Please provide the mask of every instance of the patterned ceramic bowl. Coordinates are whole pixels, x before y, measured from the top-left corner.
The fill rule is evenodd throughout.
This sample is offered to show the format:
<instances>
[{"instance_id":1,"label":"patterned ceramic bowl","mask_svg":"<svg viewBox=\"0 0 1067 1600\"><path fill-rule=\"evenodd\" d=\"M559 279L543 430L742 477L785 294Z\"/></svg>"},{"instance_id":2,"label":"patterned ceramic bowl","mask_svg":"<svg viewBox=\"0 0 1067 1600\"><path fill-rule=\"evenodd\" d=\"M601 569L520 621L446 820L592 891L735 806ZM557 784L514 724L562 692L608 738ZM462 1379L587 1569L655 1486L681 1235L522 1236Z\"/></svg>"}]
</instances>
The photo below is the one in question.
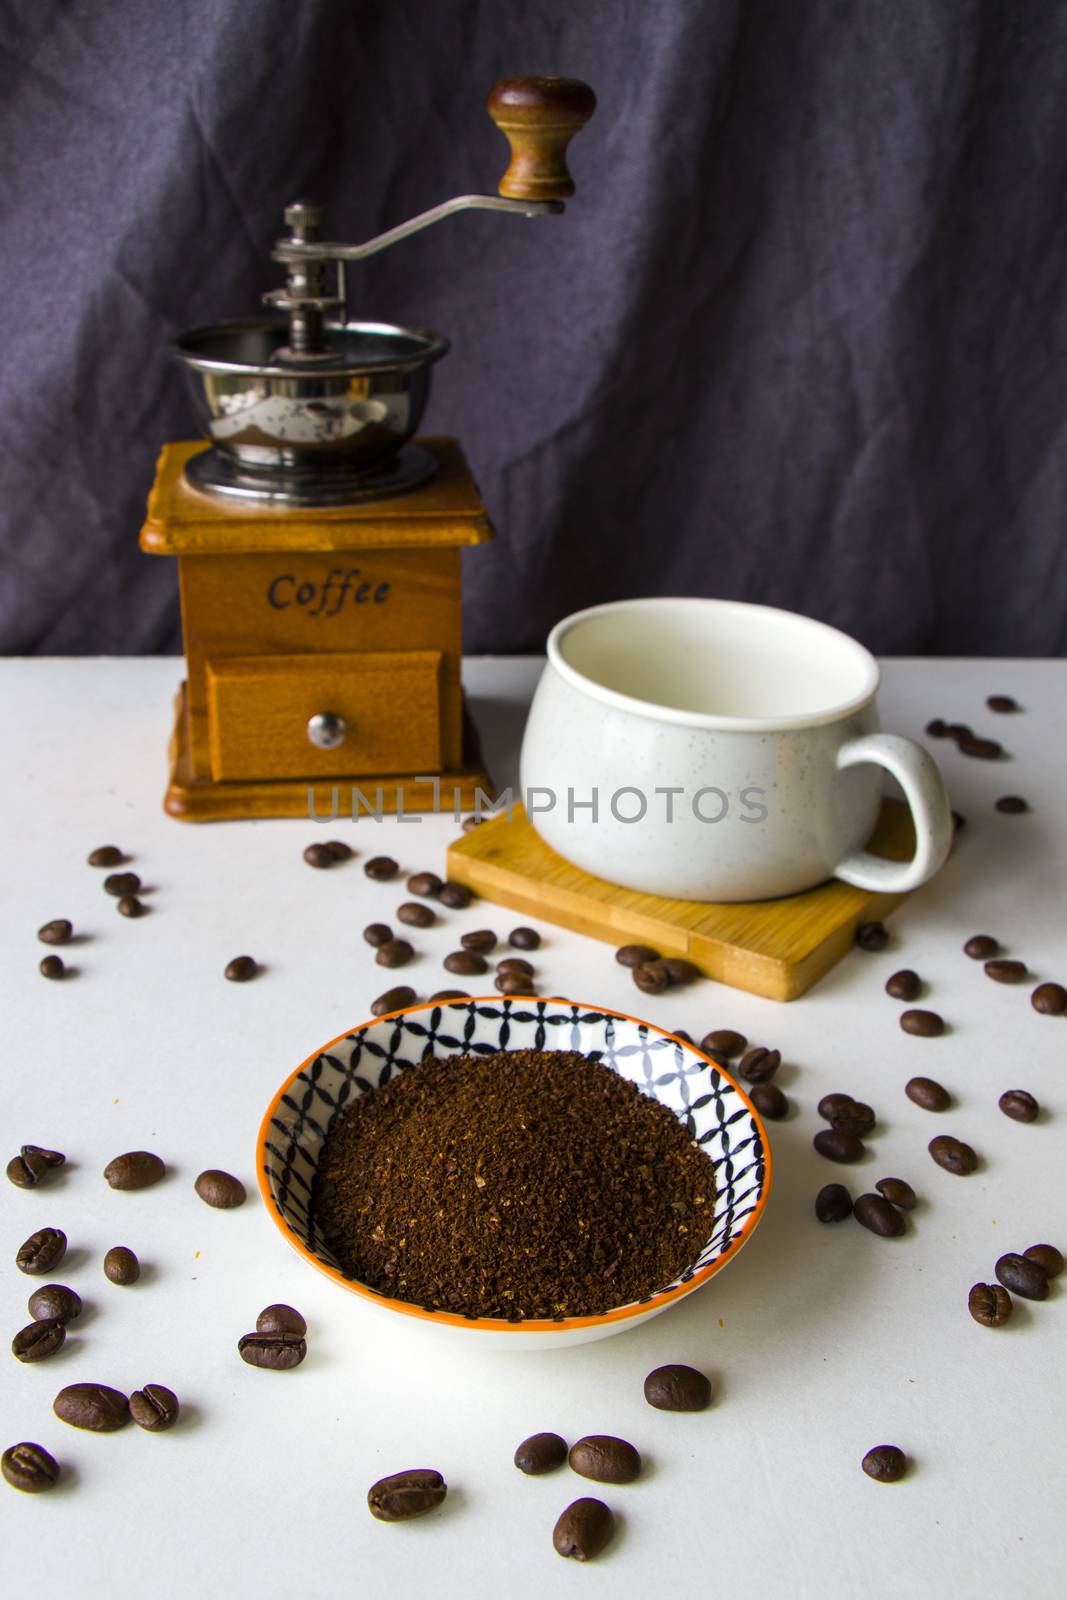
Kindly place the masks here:
<instances>
[{"instance_id":1,"label":"patterned ceramic bowl","mask_svg":"<svg viewBox=\"0 0 1067 1600\"><path fill-rule=\"evenodd\" d=\"M754 1231L768 1199L771 1177L770 1153L762 1123L740 1087L703 1053L651 1024L615 1012L562 1000L514 997L420 1004L361 1025L315 1051L284 1083L267 1110L259 1134L256 1174L268 1212L298 1253L337 1284L374 1305L507 1347L551 1348L590 1341L620 1331L664 1311L706 1283L734 1257ZM344 1274L318 1232L308 1205L321 1148L333 1122L357 1094L369 1092L428 1057L527 1049L580 1052L626 1077L673 1112L712 1159L716 1175L715 1226L690 1269L646 1299L594 1316L515 1322L428 1310L387 1296Z\"/></svg>"}]
</instances>

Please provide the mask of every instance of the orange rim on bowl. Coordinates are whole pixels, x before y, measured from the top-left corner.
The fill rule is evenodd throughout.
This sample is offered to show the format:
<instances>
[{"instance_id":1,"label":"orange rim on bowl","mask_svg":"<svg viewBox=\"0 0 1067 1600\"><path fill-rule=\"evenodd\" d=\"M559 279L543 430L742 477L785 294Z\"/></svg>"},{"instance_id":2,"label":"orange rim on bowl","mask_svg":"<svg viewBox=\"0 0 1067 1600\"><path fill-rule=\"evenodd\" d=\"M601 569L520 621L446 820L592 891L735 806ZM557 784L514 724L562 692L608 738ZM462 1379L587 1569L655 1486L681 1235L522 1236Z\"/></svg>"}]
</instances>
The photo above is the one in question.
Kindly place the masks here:
<instances>
[{"instance_id":1,"label":"orange rim on bowl","mask_svg":"<svg viewBox=\"0 0 1067 1600\"><path fill-rule=\"evenodd\" d=\"M293 1249L323 1275L373 1304L428 1321L496 1332L556 1332L617 1323L658 1310L694 1292L731 1261L751 1237L766 1207L772 1187L773 1159L764 1123L745 1090L723 1067L695 1045L681 1042L684 1048L711 1065L719 1075L740 1097L756 1125L763 1151L764 1174L759 1198L726 1249L684 1282L644 1300L597 1315L557 1319L532 1319L513 1321L424 1308L411 1302L391 1298L328 1265L306 1246L292 1228L272 1190L269 1174L271 1165L269 1144L273 1122L283 1101L299 1077L334 1046L373 1026L446 1004L429 1000L388 1013L347 1029L311 1053L285 1080L269 1103L257 1136L256 1171L260 1193L271 1217ZM674 1037L668 1030L610 1007L555 997L509 996L510 1005L528 1004L535 1007L553 1001L626 1021L668 1038ZM483 997L471 996L463 1005L501 1005L500 995Z\"/></svg>"}]
</instances>

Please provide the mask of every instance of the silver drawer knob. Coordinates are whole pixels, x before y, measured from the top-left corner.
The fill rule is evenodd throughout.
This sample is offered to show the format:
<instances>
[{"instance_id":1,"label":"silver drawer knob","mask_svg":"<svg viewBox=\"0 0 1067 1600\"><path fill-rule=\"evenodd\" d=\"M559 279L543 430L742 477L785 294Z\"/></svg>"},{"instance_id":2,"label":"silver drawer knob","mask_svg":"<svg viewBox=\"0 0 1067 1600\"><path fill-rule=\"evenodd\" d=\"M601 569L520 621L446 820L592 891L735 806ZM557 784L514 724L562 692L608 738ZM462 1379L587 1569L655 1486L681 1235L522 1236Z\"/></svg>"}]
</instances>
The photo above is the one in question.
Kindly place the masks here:
<instances>
[{"instance_id":1,"label":"silver drawer knob","mask_svg":"<svg viewBox=\"0 0 1067 1600\"><path fill-rule=\"evenodd\" d=\"M323 712L312 715L307 724L307 736L310 742L318 748L327 749L335 748L343 743L348 731L347 723L341 715L330 712Z\"/></svg>"}]
</instances>

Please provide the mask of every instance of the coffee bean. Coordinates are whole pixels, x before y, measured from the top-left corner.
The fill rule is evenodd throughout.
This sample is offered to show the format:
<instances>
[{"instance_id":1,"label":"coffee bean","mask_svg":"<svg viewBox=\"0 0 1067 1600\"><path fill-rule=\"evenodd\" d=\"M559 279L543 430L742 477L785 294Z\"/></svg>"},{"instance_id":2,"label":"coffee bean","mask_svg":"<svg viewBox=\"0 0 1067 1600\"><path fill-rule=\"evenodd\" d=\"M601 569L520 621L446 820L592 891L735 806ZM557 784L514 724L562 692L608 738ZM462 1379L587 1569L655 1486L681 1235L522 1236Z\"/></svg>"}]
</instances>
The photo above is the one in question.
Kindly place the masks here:
<instances>
[{"instance_id":1,"label":"coffee bean","mask_svg":"<svg viewBox=\"0 0 1067 1600\"><path fill-rule=\"evenodd\" d=\"M871 1478L879 1482L897 1482L904 1476L907 1468L907 1460L902 1450L894 1445L880 1445L868 1451L862 1459L862 1469Z\"/></svg>"},{"instance_id":2,"label":"coffee bean","mask_svg":"<svg viewBox=\"0 0 1067 1600\"><path fill-rule=\"evenodd\" d=\"M531 975L520 972L506 971L498 973L494 981L494 986L499 993L508 996L533 996L535 992Z\"/></svg>"},{"instance_id":3,"label":"coffee bean","mask_svg":"<svg viewBox=\"0 0 1067 1600\"><path fill-rule=\"evenodd\" d=\"M88 864L94 867L110 867L118 865L124 860L123 852L115 845L106 845L93 849L87 858Z\"/></svg>"},{"instance_id":4,"label":"coffee bean","mask_svg":"<svg viewBox=\"0 0 1067 1600\"><path fill-rule=\"evenodd\" d=\"M498 942L496 934L491 930L478 930L462 934L460 942L464 949L482 954L492 951Z\"/></svg>"},{"instance_id":5,"label":"coffee bean","mask_svg":"<svg viewBox=\"0 0 1067 1600\"><path fill-rule=\"evenodd\" d=\"M142 887L141 879L136 873L130 872L110 874L104 881L103 886L105 891L116 898L126 895L136 894Z\"/></svg>"},{"instance_id":6,"label":"coffee bean","mask_svg":"<svg viewBox=\"0 0 1067 1600\"><path fill-rule=\"evenodd\" d=\"M243 1361L255 1367L268 1370L287 1370L297 1367L304 1359L307 1352L306 1342L303 1336L295 1333L277 1332L262 1333L256 1332L243 1335L238 1342L238 1350Z\"/></svg>"},{"instance_id":7,"label":"coffee bean","mask_svg":"<svg viewBox=\"0 0 1067 1600\"><path fill-rule=\"evenodd\" d=\"M995 959L984 962L984 973L995 981L1002 983L1016 983L1024 981L1028 975L1028 970L1024 962L1017 960Z\"/></svg>"},{"instance_id":8,"label":"coffee bean","mask_svg":"<svg viewBox=\"0 0 1067 1600\"><path fill-rule=\"evenodd\" d=\"M407 902L400 905L396 913L397 919L403 924L423 929L433 926L437 920L435 911L430 907L416 902Z\"/></svg>"},{"instance_id":9,"label":"coffee bean","mask_svg":"<svg viewBox=\"0 0 1067 1600\"><path fill-rule=\"evenodd\" d=\"M695 981L703 976L699 967L693 962L685 958L671 957L664 957L662 962L671 983L677 985L684 985Z\"/></svg>"},{"instance_id":10,"label":"coffee bean","mask_svg":"<svg viewBox=\"0 0 1067 1600\"><path fill-rule=\"evenodd\" d=\"M1026 813L1029 809L1028 803L1023 797L1012 795L999 797L995 802L995 808L1000 814L1017 815Z\"/></svg>"},{"instance_id":11,"label":"coffee bean","mask_svg":"<svg viewBox=\"0 0 1067 1600\"><path fill-rule=\"evenodd\" d=\"M870 1231L881 1237L897 1237L905 1233L905 1221L900 1211L889 1202L883 1195L876 1193L864 1193L854 1201L853 1211L857 1221Z\"/></svg>"},{"instance_id":12,"label":"coffee bean","mask_svg":"<svg viewBox=\"0 0 1067 1600\"><path fill-rule=\"evenodd\" d=\"M303 852L303 858L308 865L314 868L322 870L331 868L335 863L336 858L329 845L323 842L315 842L306 847Z\"/></svg>"},{"instance_id":13,"label":"coffee bean","mask_svg":"<svg viewBox=\"0 0 1067 1600\"><path fill-rule=\"evenodd\" d=\"M149 908L139 899L135 896L123 896L116 903L116 911L125 917L135 919L144 915Z\"/></svg>"},{"instance_id":14,"label":"coffee bean","mask_svg":"<svg viewBox=\"0 0 1067 1600\"><path fill-rule=\"evenodd\" d=\"M941 1112L947 1109L950 1103L950 1096L940 1083L927 1077L914 1077L905 1085L905 1092L909 1099L923 1109L933 1112Z\"/></svg>"},{"instance_id":15,"label":"coffee bean","mask_svg":"<svg viewBox=\"0 0 1067 1600\"><path fill-rule=\"evenodd\" d=\"M53 919L38 929L37 937L39 941L49 945L64 945L70 940L73 930L71 922L65 919Z\"/></svg>"},{"instance_id":16,"label":"coffee bean","mask_svg":"<svg viewBox=\"0 0 1067 1600\"><path fill-rule=\"evenodd\" d=\"M747 1082L757 1084L769 1082L777 1072L781 1061L780 1051L763 1047L754 1047L743 1055L738 1067L739 1076Z\"/></svg>"},{"instance_id":17,"label":"coffee bean","mask_svg":"<svg viewBox=\"0 0 1067 1600\"><path fill-rule=\"evenodd\" d=\"M63 1231L53 1227L45 1227L36 1231L20 1246L16 1256L16 1264L20 1271L28 1275L42 1275L51 1271L64 1257L67 1246L67 1237Z\"/></svg>"},{"instance_id":18,"label":"coffee bean","mask_svg":"<svg viewBox=\"0 0 1067 1600\"><path fill-rule=\"evenodd\" d=\"M889 934L883 923L879 921L871 921L859 925L856 931L856 942L859 947L870 952L878 952L886 948L889 942Z\"/></svg>"},{"instance_id":19,"label":"coffee bean","mask_svg":"<svg viewBox=\"0 0 1067 1600\"><path fill-rule=\"evenodd\" d=\"M498 962L495 970L500 974L518 973L532 979L534 969L530 962L524 958L512 957L507 957Z\"/></svg>"},{"instance_id":20,"label":"coffee bean","mask_svg":"<svg viewBox=\"0 0 1067 1600\"><path fill-rule=\"evenodd\" d=\"M467 976L482 975L488 971L488 962L476 951L463 949L449 954L443 960L444 969L456 975Z\"/></svg>"},{"instance_id":21,"label":"coffee bean","mask_svg":"<svg viewBox=\"0 0 1067 1600\"><path fill-rule=\"evenodd\" d=\"M995 1276L1005 1288L1026 1299L1042 1301L1048 1297L1048 1276L1039 1262L1013 1251L999 1257L995 1265Z\"/></svg>"},{"instance_id":22,"label":"coffee bean","mask_svg":"<svg viewBox=\"0 0 1067 1600\"><path fill-rule=\"evenodd\" d=\"M1049 1278L1056 1277L1064 1270L1064 1258L1061 1252L1054 1246L1047 1244L1036 1244L1026 1249L1023 1253L1026 1259L1034 1262L1044 1270Z\"/></svg>"},{"instance_id":23,"label":"coffee bean","mask_svg":"<svg viewBox=\"0 0 1067 1600\"><path fill-rule=\"evenodd\" d=\"M994 694L986 698L986 707L995 713L1011 713L1019 711L1020 707L1014 698L1010 695Z\"/></svg>"},{"instance_id":24,"label":"coffee bean","mask_svg":"<svg viewBox=\"0 0 1067 1600\"><path fill-rule=\"evenodd\" d=\"M553 1529L553 1546L561 1556L583 1562L593 1559L603 1551L610 1541L614 1528L614 1515L605 1503L592 1497L581 1497L570 1504L560 1515Z\"/></svg>"},{"instance_id":25,"label":"coffee bean","mask_svg":"<svg viewBox=\"0 0 1067 1600\"><path fill-rule=\"evenodd\" d=\"M815 1202L815 1213L818 1220L823 1223L835 1223L845 1220L851 1215L853 1207L851 1196L846 1188L840 1184L832 1183L822 1187L817 1194Z\"/></svg>"},{"instance_id":26,"label":"coffee bean","mask_svg":"<svg viewBox=\"0 0 1067 1600\"><path fill-rule=\"evenodd\" d=\"M568 1457L571 1469L583 1476L600 1482L627 1483L634 1481L640 1475L641 1461L639 1453L631 1444L615 1436L594 1435L584 1437L571 1446Z\"/></svg>"},{"instance_id":27,"label":"coffee bean","mask_svg":"<svg viewBox=\"0 0 1067 1600\"><path fill-rule=\"evenodd\" d=\"M70 1385L61 1390L53 1402L53 1411L58 1418L74 1427L99 1432L117 1431L126 1425L130 1419L129 1405L126 1395L108 1386L92 1382L83 1382Z\"/></svg>"},{"instance_id":28,"label":"coffee bean","mask_svg":"<svg viewBox=\"0 0 1067 1600\"><path fill-rule=\"evenodd\" d=\"M437 898L443 886L442 880L435 874L430 872L421 872L408 877L406 886L410 893L420 898Z\"/></svg>"},{"instance_id":29,"label":"coffee bean","mask_svg":"<svg viewBox=\"0 0 1067 1600\"><path fill-rule=\"evenodd\" d=\"M449 880L441 886L438 897L443 905L451 909L466 909L471 903L474 894L466 885Z\"/></svg>"},{"instance_id":30,"label":"coffee bean","mask_svg":"<svg viewBox=\"0 0 1067 1600\"><path fill-rule=\"evenodd\" d=\"M38 1493L50 1489L59 1479L59 1467L52 1455L40 1445L27 1441L9 1447L0 1458L0 1471L5 1479L12 1487L27 1493Z\"/></svg>"},{"instance_id":31,"label":"coffee bean","mask_svg":"<svg viewBox=\"0 0 1067 1600\"><path fill-rule=\"evenodd\" d=\"M877 1181L875 1187L884 1198L900 1209L907 1211L914 1209L917 1204L917 1197L911 1185L904 1180L892 1176Z\"/></svg>"},{"instance_id":32,"label":"coffee bean","mask_svg":"<svg viewBox=\"0 0 1067 1600\"><path fill-rule=\"evenodd\" d=\"M830 1128L817 1132L813 1139L813 1145L817 1152L828 1159L841 1163L850 1163L860 1160L866 1151L861 1140L857 1136Z\"/></svg>"},{"instance_id":33,"label":"coffee bean","mask_svg":"<svg viewBox=\"0 0 1067 1600\"><path fill-rule=\"evenodd\" d=\"M1003 747L997 740L972 736L960 737L957 741L958 748L962 754L975 758L987 760L997 760L1003 755Z\"/></svg>"},{"instance_id":34,"label":"coffee bean","mask_svg":"<svg viewBox=\"0 0 1067 1600\"><path fill-rule=\"evenodd\" d=\"M132 1151L120 1155L112 1159L105 1168L103 1175L112 1189L125 1190L139 1190L158 1182L166 1175L165 1165L159 1157L149 1151Z\"/></svg>"},{"instance_id":35,"label":"coffee bean","mask_svg":"<svg viewBox=\"0 0 1067 1600\"><path fill-rule=\"evenodd\" d=\"M377 964L390 968L395 968L408 964L414 957L415 952L409 942L400 938L392 938L377 948L375 959Z\"/></svg>"},{"instance_id":36,"label":"coffee bean","mask_svg":"<svg viewBox=\"0 0 1067 1600\"><path fill-rule=\"evenodd\" d=\"M644 963L631 969L633 982L643 994L657 994L666 990L670 984L670 976L661 961Z\"/></svg>"},{"instance_id":37,"label":"coffee bean","mask_svg":"<svg viewBox=\"0 0 1067 1600\"><path fill-rule=\"evenodd\" d=\"M945 1025L943 1019L938 1013L924 1009L910 1009L901 1013L899 1023L902 1030L911 1035L919 1037L935 1037L943 1034Z\"/></svg>"},{"instance_id":38,"label":"coffee bean","mask_svg":"<svg viewBox=\"0 0 1067 1600\"><path fill-rule=\"evenodd\" d=\"M963 738L970 738L974 737L972 728L968 725L964 723L955 722L946 724L946 735L956 740Z\"/></svg>"},{"instance_id":39,"label":"coffee bean","mask_svg":"<svg viewBox=\"0 0 1067 1600\"><path fill-rule=\"evenodd\" d=\"M41 1320L57 1320L65 1324L80 1315L82 1308L80 1296L74 1291L65 1286L57 1284L51 1284L40 1287L31 1293L28 1303L28 1311L33 1318Z\"/></svg>"},{"instance_id":40,"label":"coffee bean","mask_svg":"<svg viewBox=\"0 0 1067 1600\"><path fill-rule=\"evenodd\" d=\"M768 1120L782 1120L788 1115L789 1101L779 1086L774 1083L761 1081L754 1084L749 1091L749 1096L754 1107L760 1116Z\"/></svg>"},{"instance_id":41,"label":"coffee bean","mask_svg":"<svg viewBox=\"0 0 1067 1600\"><path fill-rule=\"evenodd\" d=\"M955 832L961 832L966 826L966 818L956 810L951 810L951 818Z\"/></svg>"},{"instance_id":42,"label":"coffee bean","mask_svg":"<svg viewBox=\"0 0 1067 1600\"><path fill-rule=\"evenodd\" d=\"M973 1319L981 1325L992 1328L1003 1326L1010 1318L1013 1308L1013 1303L1007 1291L999 1285L976 1283L971 1287L968 1297L968 1310Z\"/></svg>"},{"instance_id":43,"label":"coffee bean","mask_svg":"<svg viewBox=\"0 0 1067 1600\"><path fill-rule=\"evenodd\" d=\"M21 1362L30 1363L45 1359L54 1354L63 1346L66 1334L65 1324L58 1319L39 1319L26 1326L15 1335L11 1345L12 1354Z\"/></svg>"},{"instance_id":44,"label":"coffee bean","mask_svg":"<svg viewBox=\"0 0 1067 1600\"><path fill-rule=\"evenodd\" d=\"M708 1032L700 1042L700 1048L706 1052L720 1055L727 1060L745 1051L747 1043L745 1036L732 1029L719 1029Z\"/></svg>"},{"instance_id":45,"label":"coffee bean","mask_svg":"<svg viewBox=\"0 0 1067 1600\"><path fill-rule=\"evenodd\" d=\"M526 950L535 950L539 948L542 942L540 934L534 928L527 926L518 926L508 934L508 943L514 948Z\"/></svg>"},{"instance_id":46,"label":"coffee bean","mask_svg":"<svg viewBox=\"0 0 1067 1600\"><path fill-rule=\"evenodd\" d=\"M65 1164L66 1158L64 1153L31 1144L23 1144L21 1148L21 1154L24 1159L28 1160L32 1159L36 1162L43 1162L47 1169L59 1168Z\"/></svg>"},{"instance_id":47,"label":"coffee bean","mask_svg":"<svg viewBox=\"0 0 1067 1600\"><path fill-rule=\"evenodd\" d=\"M367 926L363 931L363 938L371 946L377 948L390 941L394 937L392 929L384 923L374 923Z\"/></svg>"},{"instance_id":48,"label":"coffee bean","mask_svg":"<svg viewBox=\"0 0 1067 1600\"><path fill-rule=\"evenodd\" d=\"M550 1431L531 1436L520 1443L514 1454L514 1465L525 1474L538 1476L557 1469L567 1460L568 1448L564 1438Z\"/></svg>"},{"instance_id":49,"label":"coffee bean","mask_svg":"<svg viewBox=\"0 0 1067 1600\"><path fill-rule=\"evenodd\" d=\"M485 819L475 814L464 819L462 825L462 831L465 833L473 832L475 828L480 827Z\"/></svg>"},{"instance_id":50,"label":"coffee bean","mask_svg":"<svg viewBox=\"0 0 1067 1600\"><path fill-rule=\"evenodd\" d=\"M365 862L363 870L368 878L378 881L388 881L394 878L400 870L397 862L388 856L375 856Z\"/></svg>"},{"instance_id":51,"label":"coffee bean","mask_svg":"<svg viewBox=\"0 0 1067 1600\"><path fill-rule=\"evenodd\" d=\"M224 969L224 975L227 980L234 982L246 982L255 978L259 969L255 959L247 955L240 955L229 962Z\"/></svg>"},{"instance_id":52,"label":"coffee bean","mask_svg":"<svg viewBox=\"0 0 1067 1600\"><path fill-rule=\"evenodd\" d=\"M1034 1010L1044 1015L1061 1016L1067 1011L1067 989L1058 983L1046 982L1037 986L1031 996L1031 1004Z\"/></svg>"},{"instance_id":53,"label":"coffee bean","mask_svg":"<svg viewBox=\"0 0 1067 1600\"><path fill-rule=\"evenodd\" d=\"M823 1096L818 1103L817 1110L819 1115L825 1120L830 1121L845 1107L853 1103L853 1097L843 1092L835 1092Z\"/></svg>"},{"instance_id":54,"label":"coffee bean","mask_svg":"<svg viewBox=\"0 0 1067 1600\"><path fill-rule=\"evenodd\" d=\"M373 1017L378 1017L407 1008L415 1004L417 1000L416 992L408 986L401 985L390 989L379 996L371 1003L370 1010Z\"/></svg>"},{"instance_id":55,"label":"coffee bean","mask_svg":"<svg viewBox=\"0 0 1067 1600\"><path fill-rule=\"evenodd\" d=\"M890 997L905 1001L910 1001L916 999L921 991L922 983L917 973L910 969L901 969L890 976L885 985L885 991Z\"/></svg>"},{"instance_id":56,"label":"coffee bean","mask_svg":"<svg viewBox=\"0 0 1067 1600\"><path fill-rule=\"evenodd\" d=\"M925 732L929 737L936 738L942 738L947 736L947 726L945 722L942 718L934 718L925 726Z\"/></svg>"},{"instance_id":57,"label":"coffee bean","mask_svg":"<svg viewBox=\"0 0 1067 1600\"><path fill-rule=\"evenodd\" d=\"M130 1412L136 1424L146 1431L161 1432L169 1429L177 1422L180 1412L180 1405L177 1397L172 1390L161 1384L149 1383L129 1396Z\"/></svg>"},{"instance_id":58,"label":"coffee bean","mask_svg":"<svg viewBox=\"0 0 1067 1600\"><path fill-rule=\"evenodd\" d=\"M440 1472L433 1469L410 1469L382 1478L370 1487L367 1497L368 1508L377 1519L388 1522L406 1521L437 1509L443 1502L447 1493L447 1486Z\"/></svg>"},{"instance_id":59,"label":"coffee bean","mask_svg":"<svg viewBox=\"0 0 1067 1600\"><path fill-rule=\"evenodd\" d=\"M39 964L39 971L41 975L50 980L62 979L66 974L66 968L62 958L56 955L50 955L43 958Z\"/></svg>"},{"instance_id":60,"label":"coffee bean","mask_svg":"<svg viewBox=\"0 0 1067 1600\"><path fill-rule=\"evenodd\" d=\"M870 1106L862 1102L850 1100L847 1105L836 1107L829 1119L831 1127L836 1131L855 1135L862 1138L874 1128L876 1120L875 1114Z\"/></svg>"},{"instance_id":61,"label":"coffee bean","mask_svg":"<svg viewBox=\"0 0 1067 1600\"><path fill-rule=\"evenodd\" d=\"M947 1171L956 1175L968 1175L974 1172L977 1166L977 1156L972 1147L952 1136L940 1135L931 1140L928 1149L934 1161Z\"/></svg>"},{"instance_id":62,"label":"coffee bean","mask_svg":"<svg viewBox=\"0 0 1067 1600\"><path fill-rule=\"evenodd\" d=\"M963 947L964 953L973 959L984 961L997 954L1000 949L999 941L992 936L982 934L973 936L966 941Z\"/></svg>"},{"instance_id":63,"label":"coffee bean","mask_svg":"<svg viewBox=\"0 0 1067 1600\"><path fill-rule=\"evenodd\" d=\"M21 1154L7 1162L6 1172L8 1179L16 1186L24 1189L35 1188L48 1171L47 1163L38 1156Z\"/></svg>"},{"instance_id":64,"label":"coffee bean","mask_svg":"<svg viewBox=\"0 0 1067 1600\"><path fill-rule=\"evenodd\" d=\"M244 1204L247 1197L244 1184L234 1176L220 1169L207 1169L196 1177L194 1188L201 1199L209 1206L219 1209L232 1209Z\"/></svg>"},{"instance_id":65,"label":"coffee bean","mask_svg":"<svg viewBox=\"0 0 1067 1600\"><path fill-rule=\"evenodd\" d=\"M1001 1111L1012 1120L1024 1123L1031 1123L1037 1119L1040 1109L1037 1099L1028 1091L1017 1089L1005 1091L999 1098L998 1104Z\"/></svg>"},{"instance_id":66,"label":"coffee bean","mask_svg":"<svg viewBox=\"0 0 1067 1600\"><path fill-rule=\"evenodd\" d=\"M659 952L646 945L635 943L618 948L615 953L615 961L626 968L635 968L639 966L659 959Z\"/></svg>"},{"instance_id":67,"label":"coffee bean","mask_svg":"<svg viewBox=\"0 0 1067 1600\"><path fill-rule=\"evenodd\" d=\"M710 1380L703 1372L685 1364L666 1364L651 1371L644 1380L643 1393L647 1403L657 1409L675 1412L693 1412L705 1410L710 1404L712 1392Z\"/></svg>"},{"instance_id":68,"label":"coffee bean","mask_svg":"<svg viewBox=\"0 0 1067 1600\"><path fill-rule=\"evenodd\" d=\"M471 998L468 992L456 989L443 989L436 992L430 996L430 1000L434 1002L446 1002L454 1000L465 1000Z\"/></svg>"},{"instance_id":69,"label":"coffee bean","mask_svg":"<svg viewBox=\"0 0 1067 1600\"><path fill-rule=\"evenodd\" d=\"M135 1253L127 1247L116 1246L109 1249L104 1256L103 1267L104 1272L109 1281L120 1286L130 1286L138 1281L141 1269L139 1261Z\"/></svg>"},{"instance_id":70,"label":"coffee bean","mask_svg":"<svg viewBox=\"0 0 1067 1600\"><path fill-rule=\"evenodd\" d=\"M284 1333L303 1337L307 1330L306 1320L296 1308L284 1303L275 1303L263 1309L256 1318L256 1332L265 1334Z\"/></svg>"}]
</instances>

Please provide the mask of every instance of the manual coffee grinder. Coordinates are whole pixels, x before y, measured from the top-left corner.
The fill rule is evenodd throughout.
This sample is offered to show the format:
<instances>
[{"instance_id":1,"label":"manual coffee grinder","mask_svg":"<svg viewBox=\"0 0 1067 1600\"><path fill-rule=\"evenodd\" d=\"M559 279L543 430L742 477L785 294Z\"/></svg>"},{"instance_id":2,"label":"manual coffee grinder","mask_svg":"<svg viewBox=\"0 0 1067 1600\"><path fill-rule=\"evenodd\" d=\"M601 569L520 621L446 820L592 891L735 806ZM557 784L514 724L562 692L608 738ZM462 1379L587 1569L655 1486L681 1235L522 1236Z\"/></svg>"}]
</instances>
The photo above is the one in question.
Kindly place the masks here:
<instances>
[{"instance_id":1,"label":"manual coffee grinder","mask_svg":"<svg viewBox=\"0 0 1067 1600\"><path fill-rule=\"evenodd\" d=\"M501 80L488 95L488 112L510 141L511 159L496 196L458 196L360 245L324 242L320 209L302 201L289 206L272 258L286 267L286 285L266 295L270 316L194 329L174 343L192 379L209 440L167 443L160 456L140 545L147 553L177 556L187 676L178 696L165 810L185 821L337 813L341 785L379 813L470 806L488 782L462 702L460 551L493 538L490 520L456 439L414 437L428 397L431 365L448 351L448 341L432 331L347 319L345 268L461 210L484 209L531 217L559 214L574 191L565 149L596 108L594 92L576 79L530 77Z\"/></svg>"}]
</instances>

